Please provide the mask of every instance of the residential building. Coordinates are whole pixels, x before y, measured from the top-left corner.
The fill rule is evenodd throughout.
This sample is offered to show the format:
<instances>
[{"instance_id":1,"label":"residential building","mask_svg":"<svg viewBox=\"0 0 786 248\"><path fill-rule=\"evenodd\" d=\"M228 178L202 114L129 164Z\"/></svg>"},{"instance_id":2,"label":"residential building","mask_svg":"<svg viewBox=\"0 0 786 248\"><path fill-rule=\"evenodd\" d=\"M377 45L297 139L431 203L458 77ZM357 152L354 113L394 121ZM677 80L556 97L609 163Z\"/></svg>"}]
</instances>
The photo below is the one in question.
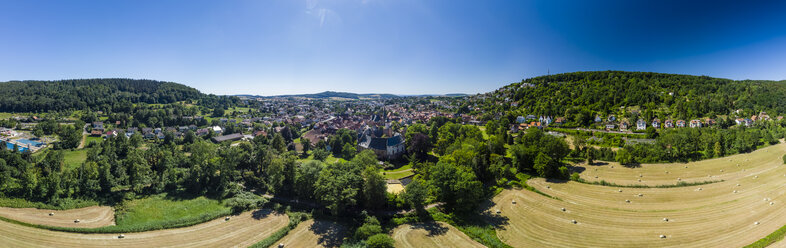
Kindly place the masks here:
<instances>
[{"instance_id":1,"label":"residential building","mask_svg":"<svg viewBox=\"0 0 786 248\"><path fill-rule=\"evenodd\" d=\"M636 129L638 130L642 130L646 129L646 122L644 120L640 119L638 119L636 123Z\"/></svg>"}]
</instances>

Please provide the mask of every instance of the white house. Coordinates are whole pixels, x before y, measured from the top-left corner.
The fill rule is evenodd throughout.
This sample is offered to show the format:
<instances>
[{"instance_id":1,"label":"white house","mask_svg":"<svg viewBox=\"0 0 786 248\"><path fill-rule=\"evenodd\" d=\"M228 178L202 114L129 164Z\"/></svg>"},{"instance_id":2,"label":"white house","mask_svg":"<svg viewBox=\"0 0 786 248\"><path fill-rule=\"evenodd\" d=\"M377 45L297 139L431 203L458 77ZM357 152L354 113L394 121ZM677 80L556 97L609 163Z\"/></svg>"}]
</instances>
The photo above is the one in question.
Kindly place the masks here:
<instances>
[{"instance_id":1,"label":"white house","mask_svg":"<svg viewBox=\"0 0 786 248\"><path fill-rule=\"evenodd\" d=\"M636 126L637 130L642 130L646 129L646 122L644 120L640 119L638 119L636 123Z\"/></svg>"}]
</instances>

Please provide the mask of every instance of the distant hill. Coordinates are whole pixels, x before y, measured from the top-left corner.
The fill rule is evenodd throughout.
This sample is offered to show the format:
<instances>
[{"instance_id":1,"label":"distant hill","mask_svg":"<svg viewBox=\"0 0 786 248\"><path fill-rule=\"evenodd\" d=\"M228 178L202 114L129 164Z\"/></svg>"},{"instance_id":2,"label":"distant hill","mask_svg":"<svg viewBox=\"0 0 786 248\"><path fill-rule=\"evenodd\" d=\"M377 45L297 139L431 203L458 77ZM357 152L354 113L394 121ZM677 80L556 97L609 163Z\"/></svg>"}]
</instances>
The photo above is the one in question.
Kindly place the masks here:
<instances>
[{"instance_id":1,"label":"distant hill","mask_svg":"<svg viewBox=\"0 0 786 248\"><path fill-rule=\"evenodd\" d=\"M786 81L746 80L734 80L700 76L645 72L609 71L590 71L559 74L526 79L503 87L498 90L471 98L474 104L478 106L477 114L510 112L515 115L524 114L564 116L577 123L586 123L596 115L604 115L613 114L629 118L665 118L686 119L712 117L731 114L749 117L763 110L772 116L786 114Z\"/></svg>"},{"instance_id":2,"label":"distant hill","mask_svg":"<svg viewBox=\"0 0 786 248\"><path fill-rule=\"evenodd\" d=\"M186 100L196 100L207 96L193 88L177 83L148 80L108 78L106 79L84 79L49 81L20 81L0 82L0 112L37 112L71 110L102 107L106 108L122 102L139 103L171 103Z\"/></svg>"}]
</instances>

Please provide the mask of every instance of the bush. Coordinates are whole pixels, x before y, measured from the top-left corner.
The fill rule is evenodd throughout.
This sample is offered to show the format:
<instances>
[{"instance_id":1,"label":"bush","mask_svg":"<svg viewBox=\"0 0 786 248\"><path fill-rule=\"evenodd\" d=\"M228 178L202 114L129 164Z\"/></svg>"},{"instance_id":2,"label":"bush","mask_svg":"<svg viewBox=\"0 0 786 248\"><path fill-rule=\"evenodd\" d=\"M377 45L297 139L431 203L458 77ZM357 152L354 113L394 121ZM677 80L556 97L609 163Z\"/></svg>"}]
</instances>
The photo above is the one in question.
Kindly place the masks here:
<instances>
[{"instance_id":1,"label":"bush","mask_svg":"<svg viewBox=\"0 0 786 248\"><path fill-rule=\"evenodd\" d=\"M371 216L366 218L365 223L361 226L355 231L355 239L362 240L366 239L374 235L382 233L382 228L379 222L375 217Z\"/></svg>"},{"instance_id":2,"label":"bush","mask_svg":"<svg viewBox=\"0 0 786 248\"><path fill-rule=\"evenodd\" d=\"M783 159L784 164L786 164L786 154L784 154Z\"/></svg>"},{"instance_id":3,"label":"bush","mask_svg":"<svg viewBox=\"0 0 786 248\"><path fill-rule=\"evenodd\" d=\"M262 197L246 191L242 191L233 197L226 200L225 205L231 208L233 213L239 213L244 211L258 208L262 206L267 203L267 199Z\"/></svg>"},{"instance_id":4,"label":"bush","mask_svg":"<svg viewBox=\"0 0 786 248\"><path fill-rule=\"evenodd\" d=\"M372 248L393 248L394 246L394 241L392 238L385 234L377 234L368 238L367 242L366 240L367 247Z\"/></svg>"},{"instance_id":5,"label":"bush","mask_svg":"<svg viewBox=\"0 0 786 248\"><path fill-rule=\"evenodd\" d=\"M572 181L580 181L581 179L579 173L575 172L571 174L570 179Z\"/></svg>"}]
</instances>

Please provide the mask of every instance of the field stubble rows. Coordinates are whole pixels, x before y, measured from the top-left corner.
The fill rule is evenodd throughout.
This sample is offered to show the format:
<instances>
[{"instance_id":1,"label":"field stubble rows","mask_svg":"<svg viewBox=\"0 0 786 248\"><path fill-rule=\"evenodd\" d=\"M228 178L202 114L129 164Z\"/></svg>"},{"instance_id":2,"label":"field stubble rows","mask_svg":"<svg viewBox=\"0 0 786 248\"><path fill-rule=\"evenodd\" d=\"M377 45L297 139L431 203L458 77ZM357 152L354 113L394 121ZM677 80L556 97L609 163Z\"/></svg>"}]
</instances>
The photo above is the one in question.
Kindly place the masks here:
<instances>
[{"instance_id":1,"label":"field stubble rows","mask_svg":"<svg viewBox=\"0 0 786 248\"><path fill-rule=\"evenodd\" d=\"M529 180L528 185L562 200L553 199L525 190L508 190L496 196L493 200L496 205L490 211L500 210L509 221L497 231L501 239L514 247L740 247L751 243L778 229L786 223L786 167L780 159L786 149L786 145L779 144L750 153L692 163L678 164L646 164L636 168L626 168L612 163L601 166L587 166L581 176L586 180L603 180L623 185L632 184L660 185L677 183L677 178L690 182L709 180L725 180L720 182L703 185L672 188L620 188L585 184L574 182L551 182L541 179Z\"/></svg>"}]
</instances>

